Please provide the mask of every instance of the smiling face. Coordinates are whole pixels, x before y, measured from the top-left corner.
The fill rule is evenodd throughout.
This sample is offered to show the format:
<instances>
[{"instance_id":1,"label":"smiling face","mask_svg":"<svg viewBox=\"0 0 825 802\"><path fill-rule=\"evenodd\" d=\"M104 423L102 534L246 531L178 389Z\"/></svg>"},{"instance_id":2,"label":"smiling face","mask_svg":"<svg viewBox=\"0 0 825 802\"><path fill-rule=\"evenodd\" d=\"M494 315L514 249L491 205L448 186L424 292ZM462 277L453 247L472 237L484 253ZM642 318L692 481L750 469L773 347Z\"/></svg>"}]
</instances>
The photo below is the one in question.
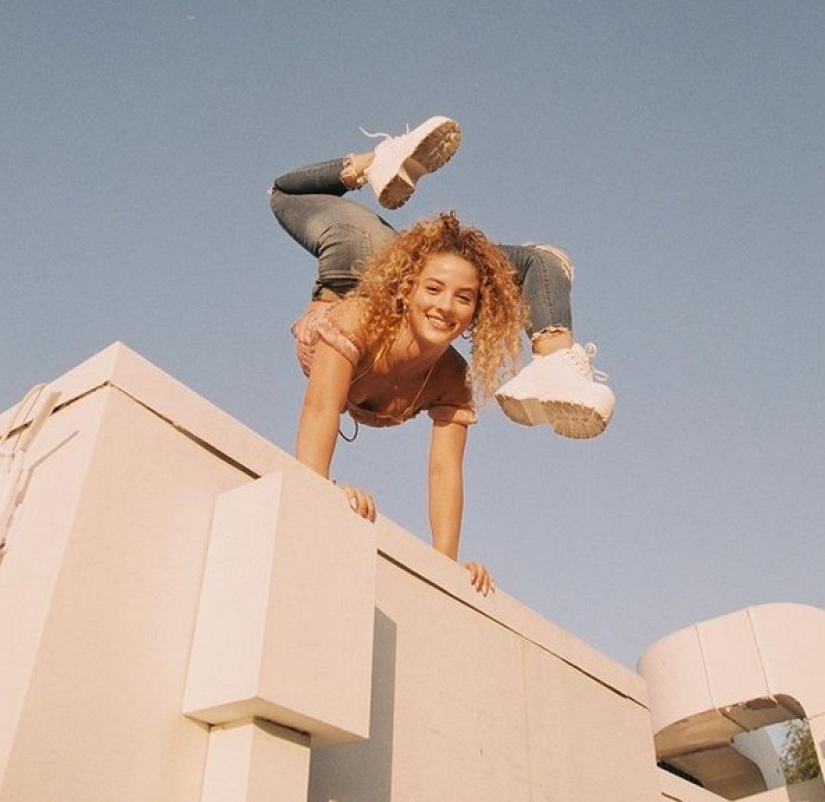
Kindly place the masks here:
<instances>
[{"instance_id":1,"label":"smiling face","mask_svg":"<svg viewBox=\"0 0 825 802\"><path fill-rule=\"evenodd\" d=\"M437 253L429 256L408 299L408 319L411 334L422 348L431 347L445 348L463 332L472 321L478 304L480 283L477 270L471 262L453 253Z\"/></svg>"}]
</instances>

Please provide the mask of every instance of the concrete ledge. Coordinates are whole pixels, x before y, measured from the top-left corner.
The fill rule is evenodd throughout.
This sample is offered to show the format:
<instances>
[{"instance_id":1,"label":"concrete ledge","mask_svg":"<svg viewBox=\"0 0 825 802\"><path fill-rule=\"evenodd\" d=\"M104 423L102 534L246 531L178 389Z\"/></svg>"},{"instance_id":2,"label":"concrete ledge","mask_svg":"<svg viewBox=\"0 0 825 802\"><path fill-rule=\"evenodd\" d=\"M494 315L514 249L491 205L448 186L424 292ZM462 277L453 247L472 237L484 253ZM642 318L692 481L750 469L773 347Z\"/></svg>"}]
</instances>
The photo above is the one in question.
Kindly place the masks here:
<instances>
[{"instance_id":1,"label":"concrete ledge","mask_svg":"<svg viewBox=\"0 0 825 802\"><path fill-rule=\"evenodd\" d=\"M501 589L485 597L469 586L467 570L461 565L437 552L420 538L411 537L408 532L391 520L379 517L378 527L378 547L380 556L399 565L402 569L441 589L444 593L461 603L496 621L503 627L522 637L619 694L628 698L646 708L648 704L646 685L639 675L530 609Z\"/></svg>"},{"instance_id":2,"label":"concrete ledge","mask_svg":"<svg viewBox=\"0 0 825 802\"><path fill-rule=\"evenodd\" d=\"M804 605L775 603L751 607L677 631L648 647L639 662L639 671L648 683L657 757L700 779L704 786L727 798L740 798L771 788L779 772L770 742L760 748L758 739L769 740L760 729L795 718L807 717L820 761L824 728L817 717L825 702L820 668L825 660L825 611Z\"/></svg>"},{"instance_id":3,"label":"concrete ledge","mask_svg":"<svg viewBox=\"0 0 825 802\"><path fill-rule=\"evenodd\" d=\"M676 631L648 647L639 661L639 670L649 687L654 732L660 732L669 726L710 711L723 711L754 700L778 700L778 705L798 703L809 718L825 711L825 689L818 675L809 668L825 664L825 611L799 604L776 603L752 607ZM773 722L759 720L759 710L753 705L750 714L754 721L737 721L737 727L743 730L754 729ZM791 710L780 716L780 722L803 711ZM771 712L766 705L763 718Z\"/></svg>"},{"instance_id":4,"label":"concrete ledge","mask_svg":"<svg viewBox=\"0 0 825 802\"><path fill-rule=\"evenodd\" d=\"M116 342L46 385L45 390L59 392L58 407L63 407L99 388L109 386L117 388L192 438L241 466L251 475L257 477L282 467L289 456L264 438L229 415L173 377L163 371L121 342ZM12 419L15 412L14 408L0 414L0 432ZM30 414L15 424L27 423L32 419Z\"/></svg>"},{"instance_id":5,"label":"concrete ledge","mask_svg":"<svg viewBox=\"0 0 825 802\"><path fill-rule=\"evenodd\" d=\"M254 716L312 734L314 744L338 743L368 737L369 725L375 594L375 527L350 511L340 490L296 463L290 470L274 473L222 495L216 505L184 703L184 714L214 725Z\"/></svg>"}]
</instances>

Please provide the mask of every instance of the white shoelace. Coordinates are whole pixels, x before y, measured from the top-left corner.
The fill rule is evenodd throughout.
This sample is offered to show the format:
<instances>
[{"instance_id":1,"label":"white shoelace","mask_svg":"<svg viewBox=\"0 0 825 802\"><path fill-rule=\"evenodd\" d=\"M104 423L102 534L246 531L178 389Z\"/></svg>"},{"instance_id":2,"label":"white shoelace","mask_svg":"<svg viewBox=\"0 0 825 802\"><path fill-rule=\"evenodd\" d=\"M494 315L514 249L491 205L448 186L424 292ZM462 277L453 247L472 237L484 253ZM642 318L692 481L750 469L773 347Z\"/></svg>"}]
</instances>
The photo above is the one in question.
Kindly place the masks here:
<instances>
[{"instance_id":1,"label":"white shoelace","mask_svg":"<svg viewBox=\"0 0 825 802\"><path fill-rule=\"evenodd\" d=\"M391 138L389 134L381 132L371 133L364 129L363 127L359 126L358 130L365 136L369 138L375 138L382 137L386 139Z\"/></svg>"},{"instance_id":2,"label":"white shoelace","mask_svg":"<svg viewBox=\"0 0 825 802\"><path fill-rule=\"evenodd\" d=\"M608 374L602 371L593 369L591 362L598 352L597 346L594 343L590 342L583 346L581 351L574 349L570 349L569 353L578 370L585 376L595 381L606 382L608 378Z\"/></svg>"},{"instance_id":3,"label":"white shoelace","mask_svg":"<svg viewBox=\"0 0 825 802\"><path fill-rule=\"evenodd\" d=\"M394 139L401 137L393 137L392 135L382 132L371 133L364 129L363 127L359 126L358 130L365 136L369 138L374 138L383 137L385 142L386 141ZM410 133L409 123L406 126L406 131L404 135Z\"/></svg>"}]
</instances>

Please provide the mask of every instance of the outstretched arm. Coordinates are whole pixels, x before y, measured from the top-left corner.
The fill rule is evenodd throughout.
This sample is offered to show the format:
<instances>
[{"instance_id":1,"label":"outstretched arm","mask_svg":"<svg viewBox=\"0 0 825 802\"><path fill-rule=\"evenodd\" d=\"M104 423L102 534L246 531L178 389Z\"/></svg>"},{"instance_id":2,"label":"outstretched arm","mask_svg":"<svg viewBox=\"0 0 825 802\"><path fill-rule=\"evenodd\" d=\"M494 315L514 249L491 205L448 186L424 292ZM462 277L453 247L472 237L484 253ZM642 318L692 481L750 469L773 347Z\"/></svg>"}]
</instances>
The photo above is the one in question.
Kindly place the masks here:
<instances>
[{"instance_id":1,"label":"outstretched arm","mask_svg":"<svg viewBox=\"0 0 825 802\"><path fill-rule=\"evenodd\" d=\"M467 426L457 423L434 421L433 426L430 451L428 480L429 490L429 511L433 545L435 549L456 560L458 555L463 508L464 487L463 478L463 461L467 437ZM494 588L494 583L485 566L479 563L469 562L464 565L470 573L470 581L474 588L485 595Z\"/></svg>"},{"instance_id":2,"label":"outstretched arm","mask_svg":"<svg viewBox=\"0 0 825 802\"><path fill-rule=\"evenodd\" d=\"M296 455L298 460L326 478L329 474L340 422L340 413L344 406L353 374L353 366L346 358L325 342L319 341L316 347L302 407L297 436ZM340 485L353 510L368 520L374 521L376 516L374 500L369 494L358 488L346 485Z\"/></svg>"},{"instance_id":3,"label":"outstretched arm","mask_svg":"<svg viewBox=\"0 0 825 802\"><path fill-rule=\"evenodd\" d=\"M429 486L430 498L430 527L432 531L433 547L454 560L458 559L458 543L461 538L461 520L464 510L464 450L467 443L467 427L462 424L434 421L430 450ZM493 579L481 563L469 562L464 565L470 573L470 581L475 589L486 596L489 591L494 589Z\"/></svg>"},{"instance_id":4,"label":"outstretched arm","mask_svg":"<svg viewBox=\"0 0 825 802\"><path fill-rule=\"evenodd\" d=\"M316 347L303 401L296 442L296 456L298 460L328 479L340 421L340 415L345 403L354 368L347 359L325 342L319 341Z\"/></svg>"},{"instance_id":5,"label":"outstretched arm","mask_svg":"<svg viewBox=\"0 0 825 802\"><path fill-rule=\"evenodd\" d=\"M463 508L463 460L467 436L467 426L458 423L433 421L429 459L428 483L429 493L429 516L434 548L455 560L458 554Z\"/></svg>"}]
</instances>

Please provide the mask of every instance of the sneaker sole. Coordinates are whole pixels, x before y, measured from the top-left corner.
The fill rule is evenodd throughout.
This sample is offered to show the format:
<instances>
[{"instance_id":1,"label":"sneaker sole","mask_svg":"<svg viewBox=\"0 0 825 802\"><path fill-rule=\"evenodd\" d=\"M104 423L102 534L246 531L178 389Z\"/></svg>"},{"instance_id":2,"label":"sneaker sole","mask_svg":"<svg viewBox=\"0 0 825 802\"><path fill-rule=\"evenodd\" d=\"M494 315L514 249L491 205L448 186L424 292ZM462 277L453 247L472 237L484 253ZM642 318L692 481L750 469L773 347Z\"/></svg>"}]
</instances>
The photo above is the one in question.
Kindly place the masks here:
<instances>
[{"instance_id":1,"label":"sneaker sole","mask_svg":"<svg viewBox=\"0 0 825 802\"><path fill-rule=\"evenodd\" d=\"M378 196L379 204L388 209L396 209L404 205L414 192L417 180L423 175L434 172L447 163L459 148L461 140L461 128L456 122L447 118L425 136L399 170L388 182Z\"/></svg>"},{"instance_id":2,"label":"sneaker sole","mask_svg":"<svg viewBox=\"0 0 825 802\"><path fill-rule=\"evenodd\" d=\"M455 121L446 118L429 133L428 133L415 149L408 160L412 160L427 173L435 172L447 163L459 148L461 140L461 128Z\"/></svg>"},{"instance_id":3,"label":"sneaker sole","mask_svg":"<svg viewBox=\"0 0 825 802\"><path fill-rule=\"evenodd\" d=\"M415 183L406 171L403 166L389 181L378 196L379 204L385 208L390 209L397 209L404 205L414 192L415 188Z\"/></svg>"},{"instance_id":4,"label":"sneaker sole","mask_svg":"<svg viewBox=\"0 0 825 802\"><path fill-rule=\"evenodd\" d=\"M497 396L498 402L506 416L515 422L522 425L533 426L547 424L559 435L574 439L591 439L601 434L610 422L591 407L570 402L556 401L541 402L535 399L517 399L505 396Z\"/></svg>"}]
</instances>

